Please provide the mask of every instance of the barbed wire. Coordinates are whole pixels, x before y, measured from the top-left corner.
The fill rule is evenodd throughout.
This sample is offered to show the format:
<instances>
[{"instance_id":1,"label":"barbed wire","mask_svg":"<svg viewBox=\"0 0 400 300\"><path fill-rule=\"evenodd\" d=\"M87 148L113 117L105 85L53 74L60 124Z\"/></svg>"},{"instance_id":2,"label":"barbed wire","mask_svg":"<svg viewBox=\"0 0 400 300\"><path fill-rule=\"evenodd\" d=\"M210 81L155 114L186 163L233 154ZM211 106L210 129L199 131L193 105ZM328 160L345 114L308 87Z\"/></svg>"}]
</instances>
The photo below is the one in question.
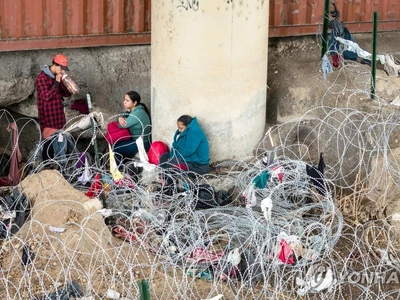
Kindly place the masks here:
<instances>
[{"instance_id":1,"label":"barbed wire","mask_svg":"<svg viewBox=\"0 0 400 300\"><path fill-rule=\"evenodd\" d=\"M396 217L388 212L388 207L394 207L399 191L400 177L398 149L399 113L379 92L375 101L365 100L370 94L370 74L355 64L346 64L329 77L330 83L320 105L307 111L301 118L272 126L254 151L254 156L238 161L224 161L213 164L213 173L201 176L193 173L156 167L152 170L142 170L138 159L125 159L119 168L125 179L116 183L111 175L108 150L102 153L96 166L89 140L85 145L83 132L74 137L64 131L63 135L71 144L62 157L43 149L48 141L41 137L38 125L27 119L15 119L3 109L0 114L2 123L16 122L19 126L19 140L23 137L28 126L36 128L38 140L23 169L23 180L17 188L5 188L1 191L0 294L2 299L51 299L91 297L98 298L108 297L134 299L139 297L138 281L143 278L149 281L151 296L155 299L207 299L220 295L225 299L305 298L389 299L399 297L399 240ZM100 177L99 197L90 200L86 195L95 181L96 173ZM82 156L87 157L87 168L91 179L86 184L78 179L86 170ZM366 111L352 108L354 98L369 106ZM11 158L4 153L1 159L3 175ZM16 151L9 142L6 147L11 155ZM95 136L105 134L100 126ZM169 179L165 185L159 178Z\"/></svg>"}]
</instances>

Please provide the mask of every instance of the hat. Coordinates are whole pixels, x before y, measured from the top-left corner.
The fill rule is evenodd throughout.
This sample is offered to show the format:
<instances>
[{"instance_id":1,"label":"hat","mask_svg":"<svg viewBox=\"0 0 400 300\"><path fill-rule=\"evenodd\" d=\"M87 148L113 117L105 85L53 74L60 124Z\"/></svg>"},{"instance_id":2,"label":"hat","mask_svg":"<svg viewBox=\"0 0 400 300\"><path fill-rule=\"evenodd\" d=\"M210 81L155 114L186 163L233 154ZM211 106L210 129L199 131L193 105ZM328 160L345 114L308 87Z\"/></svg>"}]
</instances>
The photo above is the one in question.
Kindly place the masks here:
<instances>
[{"instance_id":1,"label":"hat","mask_svg":"<svg viewBox=\"0 0 400 300\"><path fill-rule=\"evenodd\" d=\"M61 54L57 54L53 59L54 62L61 66L61 69L68 71L69 71L68 64L68 60L65 56Z\"/></svg>"}]
</instances>

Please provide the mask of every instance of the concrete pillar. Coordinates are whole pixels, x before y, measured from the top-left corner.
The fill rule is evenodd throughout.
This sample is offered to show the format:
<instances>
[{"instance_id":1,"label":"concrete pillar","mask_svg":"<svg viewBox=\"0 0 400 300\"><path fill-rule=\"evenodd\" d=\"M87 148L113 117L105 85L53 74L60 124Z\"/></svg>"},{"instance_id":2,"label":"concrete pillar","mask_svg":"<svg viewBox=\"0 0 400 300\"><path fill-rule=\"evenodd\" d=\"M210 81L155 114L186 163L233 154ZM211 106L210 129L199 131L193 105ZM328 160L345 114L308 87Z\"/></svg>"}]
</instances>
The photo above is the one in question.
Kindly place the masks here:
<instances>
[{"instance_id":1,"label":"concrete pillar","mask_svg":"<svg viewBox=\"0 0 400 300\"><path fill-rule=\"evenodd\" d=\"M264 131L266 115L266 92L268 37L268 0L164 0L152 2L152 52L151 56L153 140L163 140L171 143L176 127L176 120L180 115L187 114L197 117L209 140L211 161L233 158L240 159L252 154L253 147L260 141Z\"/></svg>"}]
</instances>

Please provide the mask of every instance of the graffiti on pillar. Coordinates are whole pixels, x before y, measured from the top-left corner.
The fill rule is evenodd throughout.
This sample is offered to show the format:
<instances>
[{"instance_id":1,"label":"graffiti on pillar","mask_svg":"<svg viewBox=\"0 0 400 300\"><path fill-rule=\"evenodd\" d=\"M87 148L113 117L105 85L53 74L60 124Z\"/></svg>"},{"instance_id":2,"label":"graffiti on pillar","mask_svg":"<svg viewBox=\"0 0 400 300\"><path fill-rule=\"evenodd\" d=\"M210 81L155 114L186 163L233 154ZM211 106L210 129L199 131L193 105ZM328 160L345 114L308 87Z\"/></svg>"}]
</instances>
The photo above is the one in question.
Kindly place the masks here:
<instances>
[{"instance_id":1,"label":"graffiti on pillar","mask_svg":"<svg viewBox=\"0 0 400 300\"><path fill-rule=\"evenodd\" d=\"M197 0L178 0L179 4L177 7L178 8L184 8L186 10L191 10L189 9L196 11L199 9L199 1Z\"/></svg>"},{"instance_id":2,"label":"graffiti on pillar","mask_svg":"<svg viewBox=\"0 0 400 300\"><path fill-rule=\"evenodd\" d=\"M191 10L189 9L196 11L199 9L199 0L177 0L179 3L177 7L178 8L183 8L186 10ZM226 1L228 4L233 3L233 0L224 0L222 1Z\"/></svg>"}]
</instances>

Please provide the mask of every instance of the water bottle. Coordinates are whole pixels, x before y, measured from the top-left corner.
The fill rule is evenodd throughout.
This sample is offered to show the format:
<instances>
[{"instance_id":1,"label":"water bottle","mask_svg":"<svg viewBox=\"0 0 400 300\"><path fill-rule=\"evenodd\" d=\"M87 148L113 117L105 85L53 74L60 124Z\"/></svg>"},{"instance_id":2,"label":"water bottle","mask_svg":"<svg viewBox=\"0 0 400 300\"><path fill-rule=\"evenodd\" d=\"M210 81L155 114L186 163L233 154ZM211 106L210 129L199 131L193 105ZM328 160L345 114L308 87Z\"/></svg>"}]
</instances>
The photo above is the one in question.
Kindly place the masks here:
<instances>
[{"instance_id":1,"label":"water bottle","mask_svg":"<svg viewBox=\"0 0 400 300\"><path fill-rule=\"evenodd\" d=\"M62 79L63 83L72 94L76 94L78 93L80 89L77 83L66 73L64 73L62 77Z\"/></svg>"}]
</instances>

